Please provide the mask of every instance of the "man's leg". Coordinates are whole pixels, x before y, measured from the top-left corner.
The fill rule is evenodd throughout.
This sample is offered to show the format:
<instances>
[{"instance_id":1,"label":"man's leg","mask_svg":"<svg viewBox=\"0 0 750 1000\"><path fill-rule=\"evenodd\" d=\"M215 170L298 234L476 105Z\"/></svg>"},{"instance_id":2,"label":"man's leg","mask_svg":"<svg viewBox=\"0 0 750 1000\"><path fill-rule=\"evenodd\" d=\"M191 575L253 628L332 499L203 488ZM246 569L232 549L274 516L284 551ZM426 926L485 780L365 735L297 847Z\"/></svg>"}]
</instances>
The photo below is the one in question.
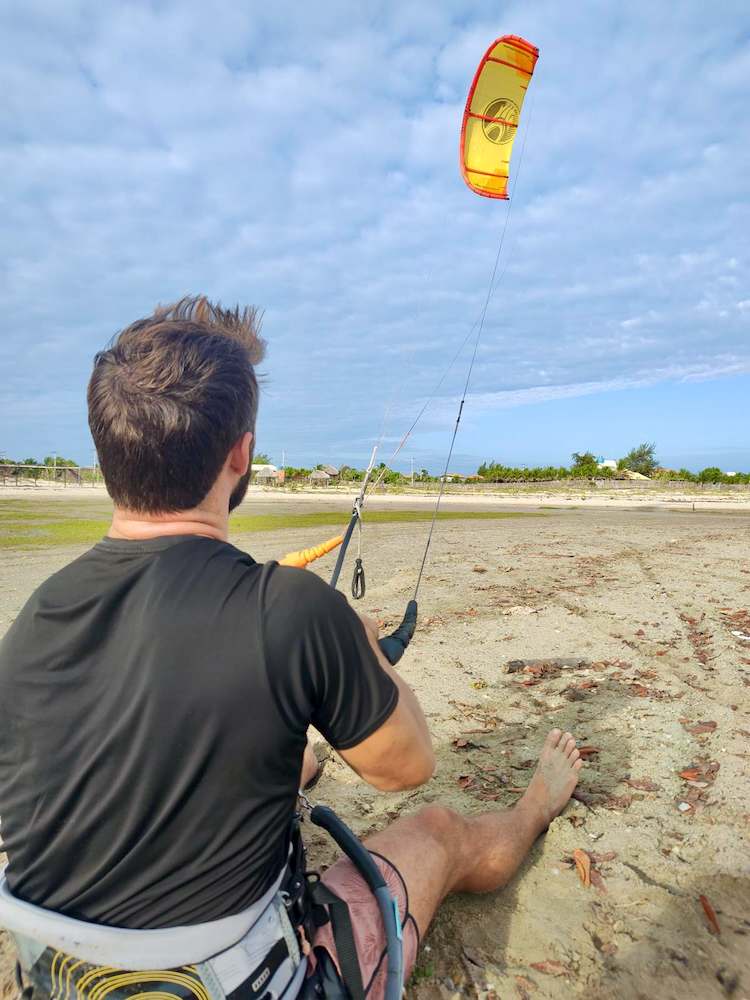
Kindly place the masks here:
<instances>
[{"instance_id":1,"label":"man's leg","mask_svg":"<svg viewBox=\"0 0 750 1000\"><path fill-rule=\"evenodd\" d=\"M425 934L440 903L450 892L461 891L480 893L496 890L510 881L534 842L566 805L577 783L582 763L572 735L555 729L548 735L541 753L537 770L522 798L512 809L492 811L468 817L440 805L428 806L412 816L401 819L366 841L366 846L389 860L401 873L409 892L409 908L421 935Z\"/></svg>"}]
</instances>

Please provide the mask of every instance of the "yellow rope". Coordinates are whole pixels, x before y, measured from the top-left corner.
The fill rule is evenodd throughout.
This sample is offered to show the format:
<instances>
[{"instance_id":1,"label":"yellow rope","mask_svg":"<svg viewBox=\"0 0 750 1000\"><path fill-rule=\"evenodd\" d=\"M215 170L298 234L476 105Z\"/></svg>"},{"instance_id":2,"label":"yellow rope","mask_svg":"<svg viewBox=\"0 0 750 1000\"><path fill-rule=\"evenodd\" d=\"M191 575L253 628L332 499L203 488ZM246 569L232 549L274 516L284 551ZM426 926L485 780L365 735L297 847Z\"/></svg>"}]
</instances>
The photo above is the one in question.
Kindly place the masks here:
<instances>
[{"instance_id":1,"label":"yellow rope","mask_svg":"<svg viewBox=\"0 0 750 1000\"><path fill-rule=\"evenodd\" d=\"M343 535L339 535L315 546L306 549L290 552L279 560L280 565L302 568L306 567L309 563L320 558L339 546L343 541Z\"/></svg>"}]
</instances>

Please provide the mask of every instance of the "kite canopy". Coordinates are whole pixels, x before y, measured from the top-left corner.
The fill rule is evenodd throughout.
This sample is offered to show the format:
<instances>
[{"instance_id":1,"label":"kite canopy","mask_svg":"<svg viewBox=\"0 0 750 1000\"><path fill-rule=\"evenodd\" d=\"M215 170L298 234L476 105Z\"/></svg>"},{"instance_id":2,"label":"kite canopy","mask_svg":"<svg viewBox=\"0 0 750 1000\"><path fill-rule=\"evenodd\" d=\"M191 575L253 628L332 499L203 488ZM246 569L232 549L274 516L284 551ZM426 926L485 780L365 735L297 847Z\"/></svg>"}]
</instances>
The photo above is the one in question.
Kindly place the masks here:
<instances>
[{"instance_id":1,"label":"kite canopy","mask_svg":"<svg viewBox=\"0 0 750 1000\"><path fill-rule=\"evenodd\" d=\"M476 193L487 197L506 199L511 155L521 113L524 97L538 57L538 49L520 37L509 35L495 40L485 54L477 70L468 95L461 131L460 148L461 169L466 184Z\"/></svg>"}]
</instances>

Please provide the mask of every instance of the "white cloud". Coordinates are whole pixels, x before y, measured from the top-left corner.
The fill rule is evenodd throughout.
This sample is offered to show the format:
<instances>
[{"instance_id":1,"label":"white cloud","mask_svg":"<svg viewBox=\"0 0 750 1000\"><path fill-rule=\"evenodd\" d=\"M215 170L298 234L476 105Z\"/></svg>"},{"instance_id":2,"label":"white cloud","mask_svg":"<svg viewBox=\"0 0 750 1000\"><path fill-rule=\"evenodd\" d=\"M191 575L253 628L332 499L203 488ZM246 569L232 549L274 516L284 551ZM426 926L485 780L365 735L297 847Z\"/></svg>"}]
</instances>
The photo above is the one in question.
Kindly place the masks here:
<instances>
[{"instance_id":1,"label":"white cloud","mask_svg":"<svg viewBox=\"0 0 750 1000\"><path fill-rule=\"evenodd\" d=\"M709 21L697 0L674 9L638 1L621 14L591 2L564 8L550 1L497 9L494 3L384 3L376 9L345 3L250 5L178 2L52 6L35 0L6 15L0 162L6 272L0 292L5 323L0 349L8 407L42 408L34 385L52 374L62 390L79 391L92 355L116 329L162 302L192 291L265 306L269 383L262 413L263 446L272 451L291 441L308 457L343 440L366 441L375 435L394 381L406 386L405 420L412 400L426 398L480 312L507 206L471 196L457 174L458 132L466 90L479 57L497 32L525 34L540 46L541 57L530 94L528 140L501 265L502 280L489 307L469 405L500 406L663 379L707 377L694 372L746 371L748 301L739 290L750 286L746 94L748 47L737 39L744 8L730 0ZM424 433L425 441L452 404L465 372L457 367L444 382ZM51 428L63 397L49 396L43 410Z\"/></svg>"}]
</instances>

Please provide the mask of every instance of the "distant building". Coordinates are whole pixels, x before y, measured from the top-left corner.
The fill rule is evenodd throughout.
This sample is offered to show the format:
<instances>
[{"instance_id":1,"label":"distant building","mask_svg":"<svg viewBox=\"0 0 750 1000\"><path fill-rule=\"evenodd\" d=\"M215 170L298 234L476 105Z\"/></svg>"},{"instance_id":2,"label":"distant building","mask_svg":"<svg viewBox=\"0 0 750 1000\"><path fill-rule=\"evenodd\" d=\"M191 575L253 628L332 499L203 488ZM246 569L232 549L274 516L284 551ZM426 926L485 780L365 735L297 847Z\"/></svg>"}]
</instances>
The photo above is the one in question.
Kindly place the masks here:
<instances>
[{"instance_id":1,"label":"distant building","mask_svg":"<svg viewBox=\"0 0 750 1000\"><path fill-rule=\"evenodd\" d=\"M283 473L275 473L269 472L259 474L255 479L255 484L263 486L273 486L281 484L283 481Z\"/></svg>"},{"instance_id":2,"label":"distant building","mask_svg":"<svg viewBox=\"0 0 750 1000\"><path fill-rule=\"evenodd\" d=\"M339 469L334 466L330 465L323 465L320 471L325 471L330 478L336 478L340 475Z\"/></svg>"},{"instance_id":3,"label":"distant building","mask_svg":"<svg viewBox=\"0 0 750 1000\"><path fill-rule=\"evenodd\" d=\"M254 463L251 468L251 481L261 485L270 485L280 483L284 481L284 471L271 464L256 464Z\"/></svg>"},{"instance_id":4,"label":"distant building","mask_svg":"<svg viewBox=\"0 0 750 1000\"><path fill-rule=\"evenodd\" d=\"M315 469L310 475L310 482L319 485L323 485L330 482L332 477L325 469Z\"/></svg>"},{"instance_id":5,"label":"distant building","mask_svg":"<svg viewBox=\"0 0 750 1000\"><path fill-rule=\"evenodd\" d=\"M609 459L598 463L598 468L602 469L605 468L615 471L617 470L617 461Z\"/></svg>"},{"instance_id":6,"label":"distant building","mask_svg":"<svg viewBox=\"0 0 750 1000\"><path fill-rule=\"evenodd\" d=\"M443 481L447 483L458 482L464 481L465 477L461 474L449 472L444 475L440 477L440 481Z\"/></svg>"}]
</instances>

